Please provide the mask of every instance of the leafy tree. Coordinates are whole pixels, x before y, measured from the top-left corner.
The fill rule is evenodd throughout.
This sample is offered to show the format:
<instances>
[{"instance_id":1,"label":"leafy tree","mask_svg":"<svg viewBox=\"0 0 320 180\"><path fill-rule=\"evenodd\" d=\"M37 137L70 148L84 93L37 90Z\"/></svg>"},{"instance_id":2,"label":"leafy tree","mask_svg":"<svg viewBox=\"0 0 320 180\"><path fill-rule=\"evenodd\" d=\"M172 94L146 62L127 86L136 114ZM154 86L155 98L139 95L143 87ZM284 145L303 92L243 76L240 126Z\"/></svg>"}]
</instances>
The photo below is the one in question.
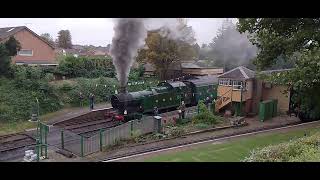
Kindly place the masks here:
<instances>
[{"instance_id":1,"label":"leafy tree","mask_svg":"<svg viewBox=\"0 0 320 180\"><path fill-rule=\"evenodd\" d=\"M146 47L138 51L137 60L138 62L143 63L148 62L154 65L158 74L161 79L166 79L168 69L172 63L177 62L192 60L198 58L196 45L191 45L195 42L194 33L192 27L187 25L187 21L182 18L177 18L177 25L175 29L171 29L164 27L154 31L149 31L146 40Z\"/></svg>"},{"instance_id":2,"label":"leafy tree","mask_svg":"<svg viewBox=\"0 0 320 180\"><path fill-rule=\"evenodd\" d=\"M67 49L71 49L72 47L71 35L69 30L60 30L58 33L58 40L57 38L58 45L59 47Z\"/></svg>"},{"instance_id":3,"label":"leafy tree","mask_svg":"<svg viewBox=\"0 0 320 180\"><path fill-rule=\"evenodd\" d=\"M45 33L41 34L41 37L45 39L47 41L52 44L54 44L54 41L52 37L49 33Z\"/></svg>"},{"instance_id":4,"label":"leafy tree","mask_svg":"<svg viewBox=\"0 0 320 180\"><path fill-rule=\"evenodd\" d=\"M3 44L0 44L0 76L5 76L10 77L8 76L13 76L13 71L11 67L10 68L11 60L11 56L13 56L17 55L17 53L21 48L21 46L19 42L12 36Z\"/></svg>"},{"instance_id":5,"label":"leafy tree","mask_svg":"<svg viewBox=\"0 0 320 180\"><path fill-rule=\"evenodd\" d=\"M305 49L311 49L319 44L320 36L320 18L253 18L244 18L239 20L238 28L240 32L248 32L251 34L250 39L259 49L259 53L255 61L255 63L259 69L263 69L272 65L277 61L277 57L281 55L285 57L286 60L290 60L292 55L296 52L299 52Z\"/></svg>"},{"instance_id":6,"label":"leafy tree","mask_svg":"<svg viewBox=\"0 0 320 180\"><path fill-rule=\"evenodd\" d=\"M5 46L4 44L0 44L0 76L3 75L7 75L8 72L10 67L10 57L8 55L8 51Z\"/></svg>"},{"instance_id":7,"label":"leafy tree","mask_svg":"<svg viewBox=\"0 0 320 180\"><path fill-rule=\"evenodd\" d=\"M311 18L250 18L246 19L239 19L238 29L242 32L247 32L252 33L251 40L259 48L259 52L255 62L259 69L265 69L277 63L281 60L281 56L284 60L294 62L294 69L290 71L276 74L269 77L263 77L274 83L288 85L288 89L293 90L294 94L292 99L295 104L301 105L301 117L308 119L315 119L320 118L320 97L318 91L320 87L319 79L320 55L319 41L320 39L319 31L320 23L320 18L311 19Z\"/></svg>"},{"instance_id":8,"label":"leafy tree","mask_svg":"<svg viewBox=\"0 0 320 180\"><path fill-rule=\"evenodd\" d=\"M179 58L180 56L177 42L174 40L163 37L157 32L149 32L146 40L146 44L148 48L149 49L142 49L140 50L137 58L140 62L142 61L146 61L152 63L155 67L158 74L161 79L166 79L166 75L169 67L172 62L176 62L180 60Z\"/></svg>"},{"instance_id":9,"label":"leafy tree","mask_svg":"<svg viewBox=\"0 0 320 180\"><path fill-rule=\"evenodd\" d=\"M197 43L193 45L193 48L195 52L195 56L198 60L199 59L200 53L200 49L201 49L199 45Z\"/></svg>"}]
</instances>

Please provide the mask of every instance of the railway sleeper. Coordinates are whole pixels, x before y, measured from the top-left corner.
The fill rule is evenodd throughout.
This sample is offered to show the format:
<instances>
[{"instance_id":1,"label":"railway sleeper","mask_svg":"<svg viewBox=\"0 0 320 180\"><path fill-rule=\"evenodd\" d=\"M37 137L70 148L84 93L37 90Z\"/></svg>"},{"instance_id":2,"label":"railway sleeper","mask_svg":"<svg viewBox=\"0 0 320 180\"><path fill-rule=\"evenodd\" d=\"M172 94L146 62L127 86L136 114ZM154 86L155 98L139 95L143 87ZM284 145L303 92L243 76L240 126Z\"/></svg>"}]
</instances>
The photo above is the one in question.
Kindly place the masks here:
<instances>
[{"instance_id":1,"label":"railway sleeper","mask_svg":"<svg viewBox=\"0 0 320 180\"><path fill-rule=\"evenodd\" d=\"M66 121L61 123L55 124L58 126L62 126L64 127L78 124L82 123L95 121L104 119L102 118L88 118L86 119L84 118L80 120L76 119L72 119L71 121Z\"/></svg>"},{"instance_id":2,"label":"railway sleeper","mask_svg":"<svg viewBox=\"0 0 320 180\"><path fill-rule=\"evenodd\" d=\"M24 135L19 135L15 136L9 137L5 139L0 141L0 144L11 142L22 140L29 138L28 136Z\"/></svg>"},{"instance_id":3,"label":"railway sleeper","mask_svg":"<svg viewBox=\"0 0 320 180\"><path fill-rule=\"evenodd\" d=\"M30 141L28 142L22 143L18 145L4 146L3 145L0 149L0 152L4 152L13 150L22 148L30 146L36 145L36 142L32 141L31 143Z\"/></svg>"},{"instance_id":4,"label":"railway sleeper","mask_svg":"<svg viewBox=\"0 0 320 180\"><path fill-rule=\"evenodd\" d=\"M66 130L68 130L80 128L89 126L99 124L101 124L106 123L111 121L104 120L100 120L98 121L93 121L81 124L78 124L70 126L65 127Z\"/></svg>"},{"instance_id":5,"label":"railway sleeper","mask_svg":"<svg viewBox=\"0 0 320 180\"><path fill-rule=\"evenodd\" d=\"M98 131L101 129L106 129L114 127L118 125L118 123L113 123L115 124L104 124L97 126L95 126L87 128L78 129L71 131L77 134L82 134L80 135L91 132Z\"/></svg>"}]
</instances>

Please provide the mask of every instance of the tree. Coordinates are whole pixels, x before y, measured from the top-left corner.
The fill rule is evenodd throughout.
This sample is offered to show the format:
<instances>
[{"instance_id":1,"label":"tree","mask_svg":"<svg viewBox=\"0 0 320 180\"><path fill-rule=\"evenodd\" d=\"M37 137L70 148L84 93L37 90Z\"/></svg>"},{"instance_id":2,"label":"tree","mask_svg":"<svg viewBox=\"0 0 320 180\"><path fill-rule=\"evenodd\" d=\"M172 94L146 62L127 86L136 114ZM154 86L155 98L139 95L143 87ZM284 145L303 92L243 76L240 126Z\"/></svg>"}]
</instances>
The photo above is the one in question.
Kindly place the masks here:
<instances>
[{"instance_id":1,"label":"tree","mask_svg":"<svg viewBox=\"0 0 320 180\"><path fill-rule=\"evenodd\" d=\"M199 43L197 43L193 45L193 48L195 52L195 56L198 60L199 59L200 53L200 49L201 49L199 45L197 44Z\"/></svg>"},{"instance_id":2,"label":"tree","mask_svg":"<svg viewBox=\"0 0 320 180\"><path fill-rule=\"evenodd\" d=\"M246 66L249 68L254 69L254 67L252 63L252 59L256 56L257 51L257 47L254 46L248 39L246 34L241 34L237 29L235 24L233 24L231 20L224 20L222 27L218 31L217 36L213 38L212 42L209 45L209 50L205 52L208 59L214 60L213 64L216 66L224 67L225 71L226 71L241 65Z\"/></svg>"},{"instance_id":3,"label":"tree","mask_svg":"<svg viewBox=\"0 0 320 180\"><path fill-rule=\"evenodd\" d=\"M176 18L177 22L174 27L163 27L157 30L149 31L146 39L146 43L145 47L139 50L136 58L137 62L144 63L148 62L154 65L158 74L161 79L167 79L166 75L169 67L173 62L178 62L192 60L198 58L197 49L199 45L195 44L194 32L191 26L188 26L186 19L182 18Z\"/></svg>"},{"instance_id":4,"label":"tree","mask_svg":"<svg viewBox=\"0 0 320 180\"><path fill-rule=\"evenodd\" d=\"M167 38L163 37L157 32L148 32L147 38L146 39L146 43L147 49L140 49L138 55L137 60L138 58L138 62L147 62L152 63L155 67L158 74L161 79L166 79L167 70L172 62L175 62L180 60L180 56L178 47L178 43L174 40Z\"/></svg>"},{"instance_id":5,"label":"tree","mask_svg":"<svg viewBox=\"0 0 320 180\"><path fill-rule=\"evenodd\" d=\"M72 47L71 35L69 30L60 30L58 33L58 41L57 39L58 45L59 47L67 49L71 49Z\"/></svg>"},{"instance_id":6,"label":"tree","mask_svg":"<svg viewBox=\"0 0 320 180\"><path fill-rule=\"evenodd\" d=\"M289 89L295 92L292 99L294 104L301 105L301 110L305 117L315 119L320 118L320 97L318 91L320 87L320 67L320 50L319 46L320 34L320 18L310 19L312 18L248 18L246 19L239 19L238 29L242 32L248 32L254 34L249 38L259 48L259 52L255 61L255 62L259 69L265 69L281 61L281 56L284 60L293 62L295 68L290 71L276 74L265 78L273 83L278 84L287 85Z\"/></svg>"},{"instance_id":7,"label":"tree","mask_svg":"<svg viewBox=\"0 0 320 180\"><path fill-rule=\"evenodd\" d=\"M53 39L49 33L44 33L40 35L42 36L41 37L47 41L51 44L54 44L54 40Z\"/></svg>"},{"instance_id":8,"label":"tree","mask_svg":"<svg viewBox=\"0 0 320 180\"><path fill-rule=\"evenodd\" d=\"M21 48L19 41L17 41L12 35L3 45L1 42L0 47L0 76L12 76L12 70L10 66L11 61L11 57L17 55L17 53Z\"/></svg>"},{"instance_id":9,"label":"tree","mask_svg":"<svg viewBox=\"0 0 320 180\"><path fill-rule=\"evenodd\" d=\"M252 34L250 37L251 42L255 44L259 49L259 53L255 61L255 63L259 69L263 69L269 67L277 61L277 57L281 55L287 60L289 61L291 55L296 52L299 52L305 49L311 49L319 44L320 36L320 18L313 18L315 19L307 18L245 18L239 20L238 28L240 32L248 32Z\"/></svg>"},{"instance_id":10,"label":"tree","mask_svg":"<svg viewBox=\"0 0 320 180\"><path fill-rule=\"evenodd\" d=\"M14 56L18 54L16 53L21 49L21 45L19 41L18 41L12 36L5 42L5 46L8 52L9 57L10 56Z\"/></svg>"}]
</instances>

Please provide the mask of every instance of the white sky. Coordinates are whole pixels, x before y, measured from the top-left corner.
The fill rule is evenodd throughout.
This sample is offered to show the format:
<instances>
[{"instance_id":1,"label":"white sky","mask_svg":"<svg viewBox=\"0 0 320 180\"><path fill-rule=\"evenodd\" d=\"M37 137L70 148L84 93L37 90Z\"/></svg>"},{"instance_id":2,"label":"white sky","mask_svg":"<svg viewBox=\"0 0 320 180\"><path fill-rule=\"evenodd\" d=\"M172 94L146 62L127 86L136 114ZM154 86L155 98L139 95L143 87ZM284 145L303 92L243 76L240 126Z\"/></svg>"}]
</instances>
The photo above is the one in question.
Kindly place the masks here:
<instances>
[{"instance_id":1,"label":"white sky","mask_svg":"<svg viewBox=\"0 0 320 180\"><path fill-rule=\"evenodd\" d=\"M0 27L21 26L26 26L35 32L40 35L43 33L48 33L55 39L59 30L70 30L72 38L72 43L75 44L86 45L105 46L111 42L113 34L113 22L111 18L0 18ZM223 18L188 18L188 25L192 26L196 34L196 38L199 45L201 46L202 43L209 43L215 36L218 30L222 24ZM236 22L235 18L232 22Z\"/></svg>"}]
</instances>

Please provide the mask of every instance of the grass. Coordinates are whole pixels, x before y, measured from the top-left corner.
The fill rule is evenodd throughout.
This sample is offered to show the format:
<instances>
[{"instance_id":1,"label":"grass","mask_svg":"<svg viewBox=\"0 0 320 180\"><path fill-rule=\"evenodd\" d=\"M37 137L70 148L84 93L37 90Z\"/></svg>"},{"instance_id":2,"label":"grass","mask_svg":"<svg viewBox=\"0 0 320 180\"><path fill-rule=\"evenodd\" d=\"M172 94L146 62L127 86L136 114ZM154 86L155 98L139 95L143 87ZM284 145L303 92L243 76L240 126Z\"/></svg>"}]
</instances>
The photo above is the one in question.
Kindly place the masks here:
<instances>
[{"instance_id":1,"label":"grass","mask_svg":"<svg viewBox=\"0 0 320 180\"><path fill-rule=\"evenodd\" d=\"M276 144L287 141L304 136L304 133L313 134L320 130L320 128L311 128L309 129L301 129L288 132L284 133L279 132L279 133L259 135L232 140L219 144L213 144L205 145L201 147L197 147L193 149L184 150L184 151L168 153L151 157L144 160L150 162L239 162L249 155L252 149L264 147L272 144Z\"/></svg>"}]
</instances>

